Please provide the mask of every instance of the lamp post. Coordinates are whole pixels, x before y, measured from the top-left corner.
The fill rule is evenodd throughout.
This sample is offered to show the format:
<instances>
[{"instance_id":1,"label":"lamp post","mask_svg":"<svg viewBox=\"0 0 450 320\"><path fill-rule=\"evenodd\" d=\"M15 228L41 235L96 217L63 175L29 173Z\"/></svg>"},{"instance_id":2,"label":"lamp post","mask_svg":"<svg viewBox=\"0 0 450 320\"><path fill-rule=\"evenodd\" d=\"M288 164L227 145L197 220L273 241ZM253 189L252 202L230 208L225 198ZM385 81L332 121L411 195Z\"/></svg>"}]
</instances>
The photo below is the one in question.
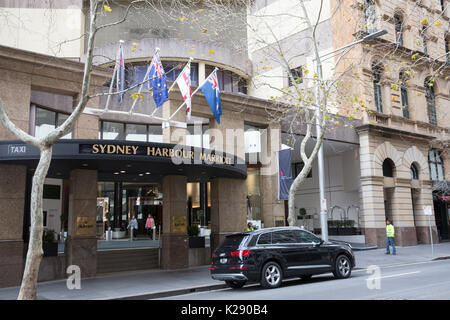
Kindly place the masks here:
<instances>
[{"instance_id":1,"label":"lamp post","mask_svg":"<svg viewBox=\"0 0 450 320\"><path fill-rule=\"evenodd\" d=\"M317 154L318 160L318 173L319 183L320 205L320 211L321 231L323 241L328 241L327 209L327 205L325 195L324 166L323 141ZM381 30L367 35L361 39L348 44L342 47L325 54L319 57L321 59L326 60L335 56L334 53L337 53L345 49L366 41L369 41L379 37L387 33L387 30ZM320 120L322 117L322 111L319 106L316 111L316 133L318 138L321 134L321 129ZM318 64L316 58L314 58L313 61L316 74L322 78L322 74L321 65ZM316 103L320 101L319 83L317 83L315 91L315 97Z\"/></svg>"}]
</instances>

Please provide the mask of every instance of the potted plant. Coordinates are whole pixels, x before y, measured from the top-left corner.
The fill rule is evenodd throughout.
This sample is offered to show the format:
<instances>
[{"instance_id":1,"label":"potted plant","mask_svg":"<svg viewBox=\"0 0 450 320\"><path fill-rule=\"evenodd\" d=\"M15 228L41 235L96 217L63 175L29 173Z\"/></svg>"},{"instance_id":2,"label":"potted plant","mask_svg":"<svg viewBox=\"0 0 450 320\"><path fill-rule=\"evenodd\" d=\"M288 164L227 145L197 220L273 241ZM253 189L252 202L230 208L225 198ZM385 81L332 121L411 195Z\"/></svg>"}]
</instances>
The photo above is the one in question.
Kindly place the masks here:
<instances>
[{"instance_id":1,"label":"potted plant","mask_svg":"<svg viewBox=\"0 0 450 320\"><path fill-rule=\"evenodd\" d=\"M205 237L202 237L198 236L199 232L199 229L197 225L191 225L193 226L188 226L187 230L189 238L189 248L204 248L205 246Z\"/></svg>"},{"instance_id":2,"label":"potted plant","mask_svg":"<svg viewBox=\"0 0 450 320\"><path fill-rule=\"evenodd\" d=\"M53 256L57 256L58 254L58 243L56 240L56 233L55 231L50 229L45 229L43 235L43 247L44 257Z\"/></svg>"}]
</instances>

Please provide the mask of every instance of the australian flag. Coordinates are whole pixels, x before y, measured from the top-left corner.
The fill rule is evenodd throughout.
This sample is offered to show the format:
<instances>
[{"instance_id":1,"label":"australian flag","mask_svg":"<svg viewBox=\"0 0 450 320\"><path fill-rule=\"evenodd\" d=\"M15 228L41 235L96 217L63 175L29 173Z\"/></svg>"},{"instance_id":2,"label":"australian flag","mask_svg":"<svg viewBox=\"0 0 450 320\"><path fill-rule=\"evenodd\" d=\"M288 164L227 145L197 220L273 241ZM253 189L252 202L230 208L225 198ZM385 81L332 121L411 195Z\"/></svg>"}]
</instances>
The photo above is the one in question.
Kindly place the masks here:
<instances>
[{"instance_id":1,"label":"australian flag","mask_svg":"<svg viewBox=\"0 0 450 320\"><path fill-rule=\"evenodd\" d=\"M213 71L210 75L205 81L201 89L208 103L217 122L220 124L220 117L222 113L219 84L216 71Z\"/></svg>"},{"instance_id":2,"label":"australian flag","mask_svg":"<svg viewBox=\"0 0 450 320\"><path fill-rule=\"evenodd\" d=\"M152 88L153 92L153 97L156 104L156 107L160 107L168 98L168 90L167 86L166 77L161 61L158 53L156 53L153 58L151 64L150 70L148 76L149 79L148 84L149 89Z\"/></svg>"},{"instance_id":3,"label":"australian flag","mask_svg":"<svg viewBox=\"0 0 450 320\"><path fill-rule=\"evenodd\" d=\"M117 77L116 82L117 92L125 90L125 69L123 55L123 50L121 46L119 50L119 55L116 61L117 69ZM119 104L122 104L123 100L123 93L119 94L118 95L118 100Z\"/></svg>"}]
</instances>

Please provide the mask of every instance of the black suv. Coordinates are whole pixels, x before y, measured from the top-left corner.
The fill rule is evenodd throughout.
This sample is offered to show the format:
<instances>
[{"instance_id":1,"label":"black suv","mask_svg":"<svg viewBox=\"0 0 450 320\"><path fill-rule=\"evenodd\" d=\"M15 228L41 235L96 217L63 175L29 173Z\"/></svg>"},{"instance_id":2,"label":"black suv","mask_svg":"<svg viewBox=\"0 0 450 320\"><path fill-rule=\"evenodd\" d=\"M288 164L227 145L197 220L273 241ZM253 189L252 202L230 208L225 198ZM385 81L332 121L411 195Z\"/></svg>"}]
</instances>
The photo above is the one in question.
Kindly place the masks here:
<instances>
[{"instance_id":1,"label":"black suv","mask_svg":"<svg viewBox=\"0 0 450 320\"><path fill-rule=\"evenodd\" d=\"M312 275L317 274L332 272L336 278L350 278L352 268L355 266L355 258L352 250L349 245L330 242L325 242L312 233L297 227L276 227L228 235L213 254L212 259L211 275L213 279L225 281L231 288L240 288L248 281L258 281L265 288L275 288L280 286L283 279L291 277L300 277L308 280Z\"/></svg>"}]
</instances>

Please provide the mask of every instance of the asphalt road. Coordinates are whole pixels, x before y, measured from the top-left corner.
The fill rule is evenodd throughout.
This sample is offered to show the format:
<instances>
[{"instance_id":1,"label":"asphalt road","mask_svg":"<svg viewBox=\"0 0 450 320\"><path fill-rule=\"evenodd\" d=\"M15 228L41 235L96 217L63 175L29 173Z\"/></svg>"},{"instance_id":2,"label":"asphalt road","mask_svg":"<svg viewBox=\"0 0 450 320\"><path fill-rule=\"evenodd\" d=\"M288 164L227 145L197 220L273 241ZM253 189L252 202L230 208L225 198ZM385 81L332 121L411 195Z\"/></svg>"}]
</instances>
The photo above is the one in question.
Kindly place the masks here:
<instances>
[{"instance_id":1,"label":"asphalt road","mask_svg":"<svg viewBox=\"0 0 450 320\"><path fill-rule=\"evenodd\" d=\"M308 281L294 279L285 281L281 287L276 289L263 289L257 284L248 285L240 289L226 289L175 296L159 299L163 300L392 300L450 300L450 260L442 260L384 267L377 269L361 269L353 270L352 275L349 279L336 280L332 274L317 275Z\"/></svg>"}]
</instances>

